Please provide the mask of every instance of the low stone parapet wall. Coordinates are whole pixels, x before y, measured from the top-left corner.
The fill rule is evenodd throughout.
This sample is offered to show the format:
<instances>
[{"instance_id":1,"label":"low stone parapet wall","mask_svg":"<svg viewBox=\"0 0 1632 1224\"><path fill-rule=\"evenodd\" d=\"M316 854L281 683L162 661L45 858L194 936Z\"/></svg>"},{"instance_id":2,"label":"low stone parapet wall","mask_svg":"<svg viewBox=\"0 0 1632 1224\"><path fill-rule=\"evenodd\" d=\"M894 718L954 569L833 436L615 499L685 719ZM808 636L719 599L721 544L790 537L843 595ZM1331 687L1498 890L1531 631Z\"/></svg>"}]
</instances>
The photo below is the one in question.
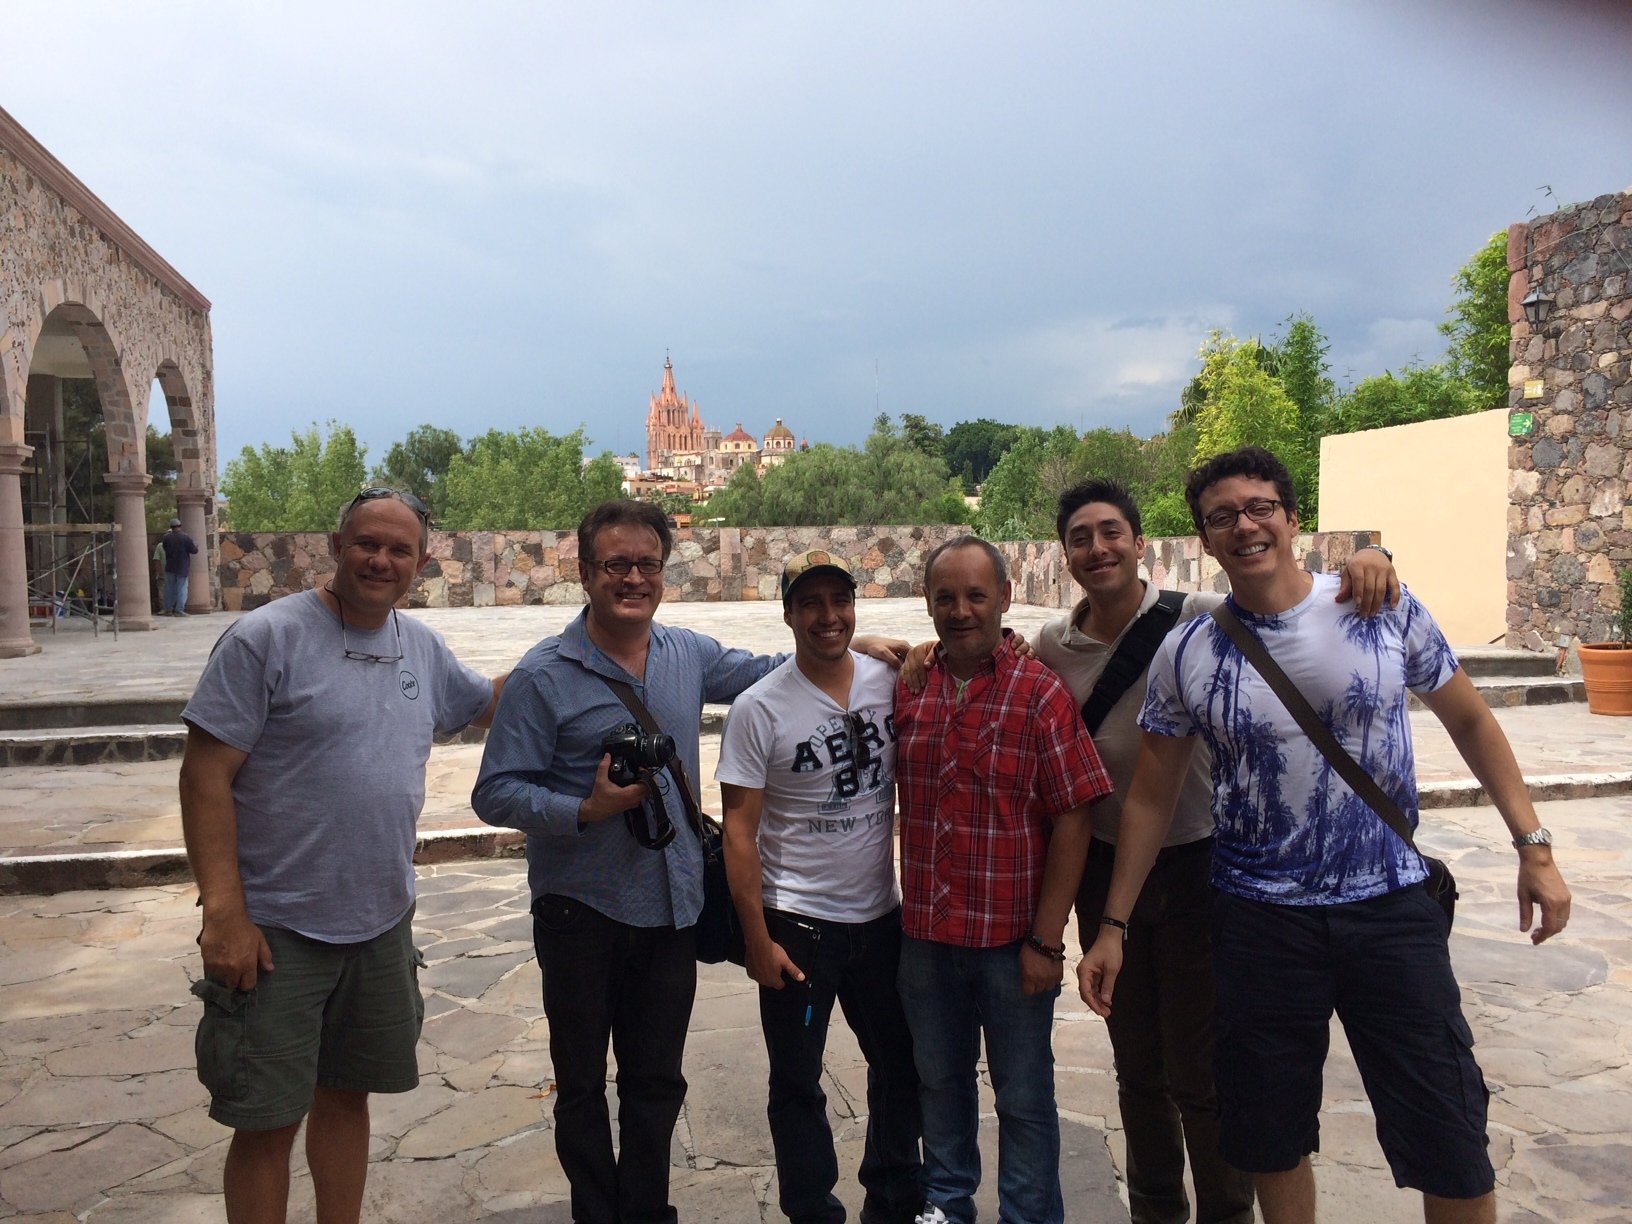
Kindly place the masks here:
<instances>
[{"instance_id":1,"label":"low stone parapet wall","mask_svg":"<svg viewBox=\"0 0 1632 1224\"><path fill-rule=\"evenodd\" d=\"M845 558L857 575L862 597L912 597L919 594L924 559L936 545L967 532L967 528L939 525L679 530L665 577L665 599L692 601L777 601L781 566L788 555L823 547ZM577 605L584 597L577 570L577 540L574 532L432 532L430 561L411 589L407 603L413 607L510 606L529 604ZM226 610L249 610L284 595L322 585L335 570L325 533L223 533L220 537L220 589ZM1055 541L999 543L1009 563L1017 602L1044 607L1070 607L1081 594L1067 573L1062 547ZM1160 586L1185 590L1227 590L1218 565L1193 537L1147 540L1144 569ZM1374 532L1321 532L1299 536L1293 545L1307 568L1319 571L1340 567L1356 548L1380 538Z\"/></svg>"}]
</instances>

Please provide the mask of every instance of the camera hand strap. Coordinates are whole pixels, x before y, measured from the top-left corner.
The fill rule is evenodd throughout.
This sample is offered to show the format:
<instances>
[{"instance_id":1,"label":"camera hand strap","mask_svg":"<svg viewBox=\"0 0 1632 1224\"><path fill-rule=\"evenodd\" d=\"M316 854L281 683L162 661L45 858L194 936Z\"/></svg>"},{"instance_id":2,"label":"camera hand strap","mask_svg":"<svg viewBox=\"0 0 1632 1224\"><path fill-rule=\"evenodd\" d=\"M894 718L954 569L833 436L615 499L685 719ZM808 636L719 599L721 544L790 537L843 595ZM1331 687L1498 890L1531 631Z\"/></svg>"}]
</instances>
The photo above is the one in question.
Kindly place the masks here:
<instances>
[{"instance_id":1,"label":"camera hand strap","mask_svg":"<svg viewBox=\"0 0 1632 1224\"><path fill-rule=\"evenodd\" d=\"M695 833L702 839L705 832L698 799L693 790L678 748L666 767L679 785L689 821ZM650 734L664 734L631 686L622 681L595 673L619 698L643 729Z\"/></svg>"}]
</instances>

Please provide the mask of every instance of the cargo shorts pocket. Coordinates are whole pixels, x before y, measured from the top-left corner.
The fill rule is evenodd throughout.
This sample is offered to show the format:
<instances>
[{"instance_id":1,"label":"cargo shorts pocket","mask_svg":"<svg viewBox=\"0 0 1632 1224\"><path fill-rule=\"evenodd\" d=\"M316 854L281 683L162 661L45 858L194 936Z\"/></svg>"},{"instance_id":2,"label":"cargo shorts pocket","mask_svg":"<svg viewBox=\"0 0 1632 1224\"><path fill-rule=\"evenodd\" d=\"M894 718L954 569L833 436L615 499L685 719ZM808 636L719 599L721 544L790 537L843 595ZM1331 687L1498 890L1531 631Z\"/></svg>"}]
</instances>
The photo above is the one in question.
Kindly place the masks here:
<instances>
[{"instance_id":1,"label":"cargo shorts pocket","mask_svg":"<svg viewBox=\"0 0 1632 1224\"><path fill-rule=\"evenodd\" d=\"M191 992L203 1002L203 1013L195 1037L195 1054L199 1081L215 1100L236 1101L242 1099L247 1090L248 1070L244 1050L247 1020L246 1006L252 999L255 992L232 989L205 977L192 983Z\"/></svg>"}]
</instances>

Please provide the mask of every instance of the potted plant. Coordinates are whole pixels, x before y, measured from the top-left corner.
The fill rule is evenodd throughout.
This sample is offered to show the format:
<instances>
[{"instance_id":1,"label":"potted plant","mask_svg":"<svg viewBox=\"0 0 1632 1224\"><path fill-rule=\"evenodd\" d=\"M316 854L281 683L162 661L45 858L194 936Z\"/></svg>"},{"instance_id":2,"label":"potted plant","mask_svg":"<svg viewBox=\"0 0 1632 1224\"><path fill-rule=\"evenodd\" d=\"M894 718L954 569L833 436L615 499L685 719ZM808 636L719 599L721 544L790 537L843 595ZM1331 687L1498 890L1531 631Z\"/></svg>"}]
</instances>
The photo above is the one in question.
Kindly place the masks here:
<instances>
[{"instance_id":1,"label":"potted plant","mask_svg":"<svg viewBox=\"0 0 1632 1224\"><path fill-rule=\"evenodd\" d=\"M1610 629L1618 640L1579 644L1578 648L1590 712L1599 714L1632 716L1632 564L1620 567L1617 577L1620 608L1611 618Z\"/></svg>"}]
</instances>

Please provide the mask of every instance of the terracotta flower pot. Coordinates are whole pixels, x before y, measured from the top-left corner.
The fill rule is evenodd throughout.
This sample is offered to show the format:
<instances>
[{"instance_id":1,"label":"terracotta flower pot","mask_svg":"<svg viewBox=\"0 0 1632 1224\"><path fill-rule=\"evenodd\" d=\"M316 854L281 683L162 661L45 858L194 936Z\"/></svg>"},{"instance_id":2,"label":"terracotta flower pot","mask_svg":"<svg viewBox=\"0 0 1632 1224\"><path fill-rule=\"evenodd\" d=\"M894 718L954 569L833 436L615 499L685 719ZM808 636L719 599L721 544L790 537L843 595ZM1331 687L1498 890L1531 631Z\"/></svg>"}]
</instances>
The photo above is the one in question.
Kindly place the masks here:
<instances>
[{"instance_id":1,"label":"terracotta flower pot","mask_svg":"<svg viewBox=\"0 0 1632 1224\"><path fill-rule=\"evenodd\" d=\"M1608 715L1632 716L1632 646L1609 642L1581 643L1578 648L1590 712Z\"/></svg>"}]
</instances>

